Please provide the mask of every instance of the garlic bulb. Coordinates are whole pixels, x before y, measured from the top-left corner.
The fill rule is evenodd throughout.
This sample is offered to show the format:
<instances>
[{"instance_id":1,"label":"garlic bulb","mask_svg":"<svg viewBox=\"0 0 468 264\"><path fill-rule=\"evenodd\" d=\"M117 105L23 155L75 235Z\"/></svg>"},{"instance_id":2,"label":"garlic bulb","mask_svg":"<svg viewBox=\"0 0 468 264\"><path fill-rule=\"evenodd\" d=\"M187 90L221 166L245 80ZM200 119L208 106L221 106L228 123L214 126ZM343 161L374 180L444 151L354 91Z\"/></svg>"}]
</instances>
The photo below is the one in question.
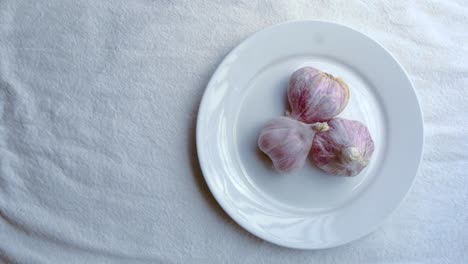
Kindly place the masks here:
<instances>
[{"instance_id":1,"label":"garlic bulb","mask_svg":"<svg viewBox=\"0 0 468 264\"><path fill-rule=\"evenodd\" d=\"M268 122L263 128L258 139L258 145L261 151L262 151L272 160L274 168L282 172L286 172L301 168L304 164L310 150L314 133L317 131L325 131L328 129L328 125L324 123L305 124L303 123L288 117L278 117Z\"/></svg>"},{"instance_id":2,"label":"garlic bulb","mask_svg":"<svg viewBox=\"0 0 468 264\"><path fill-rule=\"evenodd\" d=\"M355 176L367 166L374 150L374 143L366 126L357 121L353 121L340 118L335 118L328 122L330 130L316 133L313 140L311 151L312 159L316 166L330 174L345 176Z\"/></svg>"},{"instance_id":3,"label":"garlic bulb","mask_svg":"<svg viewBox=\"0 0 468 264\"><path fill-rule=\"evenodd\" d=\"M332 75L311 67L303 67L294 72L289 80L288 93L288 98L291 109L291 117L306 123L323 122L331 119L340 113L344 109L348 102L349 98L349 90L346 84L340 78L334 77Z\"/></svg>"}]
</instances>

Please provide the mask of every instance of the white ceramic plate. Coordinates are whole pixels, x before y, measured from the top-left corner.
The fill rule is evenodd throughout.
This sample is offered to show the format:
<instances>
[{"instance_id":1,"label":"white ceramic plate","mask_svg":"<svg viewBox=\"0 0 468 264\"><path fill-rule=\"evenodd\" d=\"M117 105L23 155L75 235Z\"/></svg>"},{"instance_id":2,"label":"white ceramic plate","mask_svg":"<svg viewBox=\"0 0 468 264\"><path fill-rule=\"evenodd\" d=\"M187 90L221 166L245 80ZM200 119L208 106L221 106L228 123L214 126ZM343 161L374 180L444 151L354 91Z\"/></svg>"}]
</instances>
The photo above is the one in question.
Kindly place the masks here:
<instances>
[{"instance_id":1,"label":"white ceramic plate","mask_svg":"<svg viewBox=\"0 0 468 264\"><path fill-rule=\"evenodd\" d=\"M359 238L371 232L397 207L411 187L419 165L423 142L423 127L421 111L412 85L407 75L397 61L380 45L365 35L347 27L333 23L313 21L295 21L272 26L255 34L243 42L226 57L210 80L200 107L197 125L197 143L198 155L205 179L216 200L233 219L250 232L268 241L287 247L306 249L326 248L341 245ZM270 119L284 114L287 108L286 93L288 79L294 70L305 66L312 66L344 79L350 87L350 101L341 117L362 121L368 126L376 146L370 165L356 177L335 177L327 175L308 162L305 168L290 174L282 175L273 170L271 163L257 148L257 139L260 129Z\"/></svg>"}]
</instances>

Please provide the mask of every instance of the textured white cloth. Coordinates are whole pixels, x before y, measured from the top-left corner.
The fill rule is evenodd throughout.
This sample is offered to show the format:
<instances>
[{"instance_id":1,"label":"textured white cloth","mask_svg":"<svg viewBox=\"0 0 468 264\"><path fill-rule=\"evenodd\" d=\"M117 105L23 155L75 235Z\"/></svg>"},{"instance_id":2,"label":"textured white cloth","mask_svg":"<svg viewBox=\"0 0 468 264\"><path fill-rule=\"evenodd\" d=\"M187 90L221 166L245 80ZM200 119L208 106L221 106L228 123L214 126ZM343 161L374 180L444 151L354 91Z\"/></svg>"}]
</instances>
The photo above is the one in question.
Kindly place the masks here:
<instances>
[{"instance_id":1,"label":"textured white cloth","mask_svg":"<svg viewBox=\"0 0 468 264\"><path fill-rule=\"evenodd\" d=\"M152 1L148 0L122 1L35 1L1 0L0 6L0 261L7 263L468 263L468 2L464 1L278 1ZM196 112L207 82L222 58L246 37L267 26L288 20L305 18L335 21L351 26L375 38L393 53L411 75L423 109L426 135L423 160L415 185L403 204L376 232L351 244L328 250L304 251L282 248L261 240L243 230L224 213L209 193L198 164L194 141Z\"/></svg>"}]
</instances>

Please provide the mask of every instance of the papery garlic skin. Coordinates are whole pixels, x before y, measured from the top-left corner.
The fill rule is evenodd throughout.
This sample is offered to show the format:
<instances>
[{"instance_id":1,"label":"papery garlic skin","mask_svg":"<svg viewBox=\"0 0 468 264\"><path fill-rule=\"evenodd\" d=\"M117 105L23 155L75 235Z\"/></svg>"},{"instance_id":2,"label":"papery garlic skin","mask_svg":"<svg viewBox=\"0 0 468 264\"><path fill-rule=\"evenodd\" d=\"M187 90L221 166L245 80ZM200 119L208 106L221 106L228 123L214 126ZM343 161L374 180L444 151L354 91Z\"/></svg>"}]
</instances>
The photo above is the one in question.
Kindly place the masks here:
<instances>
[{"instance_id":1,"label":"papery garlic skin","mask_svg":"<svg viewBox=\"0 0 468 264\"><path fill-rule=\"evenodd\" d=\"M303 167L311 147L313 136L316 131L324 131L328 129L327 123L305 124L303 123L288 117L278 117L268 122L263 128L258 139L258 145L261 151L262 151L272 160L274 168L282 172L287 172L298 169Z\"/></svg>"},{"instance_id":2,"label":"papery garlic skin","mask_svg":"<svg viewBox=\"0 0 468 264\"><path fill-rule=\"evenodd\" d=\"M289 80L288 93L288 99L291 109L290 117L306 123L311 123L327 121L341 113L349 101L349 90L347 85L341 79L319 70L312 67L303 67L294 72Z\"/></svg>"},{"instance_id":3,"label":"papery garlic skin","mask_svg":"<svg viewBox=\"0 0 468 264\"><path fill-rule=\"evenodd\" d=\"M322 132L317 132L314 137L311 150L311 158L315 165L326 172L333 175L348 176L354 176L360 173L368 164L374 151L374 143L366 126L360 122L339 118L335 118L328 122L330 130Z\"/></svg>"}]
</instances>

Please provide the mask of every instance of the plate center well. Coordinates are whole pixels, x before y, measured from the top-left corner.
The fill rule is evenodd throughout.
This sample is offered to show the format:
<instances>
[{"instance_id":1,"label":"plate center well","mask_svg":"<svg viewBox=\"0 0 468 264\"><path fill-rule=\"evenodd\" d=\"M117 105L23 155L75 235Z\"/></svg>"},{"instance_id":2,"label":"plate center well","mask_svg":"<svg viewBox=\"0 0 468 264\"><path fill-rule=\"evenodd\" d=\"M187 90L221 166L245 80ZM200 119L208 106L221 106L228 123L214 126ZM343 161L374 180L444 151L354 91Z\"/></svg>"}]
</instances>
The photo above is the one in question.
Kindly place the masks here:
<instances>
[{"instance_id":1,"label":"plate center well","mask_svg":"<svg viewBox=\"0 0 468 264\"><path fill-rule=\"evenodd\" d=\"M283 59L266 66L253 77L245 89L239 89L241 102L234 126L235 144L234 149L238 161L243 170L243 175L245 182L272 202L284 207L296 210L315 212L329 211L341 206L350 201L366 188L374 177L378 177L378 165L382 161L385 148L385 127L383 111L371 85L350 67L330 58L310 56L298 56ZM309 158L304 168L287 174L280 174L273 169L271 162L257 147L257 139L263 125L272 118L283 115L288 109L286 94L289 77L295 70L305 66L311 66L340 77L348 84L350 91L350 97L349 104L339 116L345 118L361 121L368 127L376 146L370 165L365 170L355 177L340 177L328 175L314 166Z\"/></svg>"}]
</instances>

